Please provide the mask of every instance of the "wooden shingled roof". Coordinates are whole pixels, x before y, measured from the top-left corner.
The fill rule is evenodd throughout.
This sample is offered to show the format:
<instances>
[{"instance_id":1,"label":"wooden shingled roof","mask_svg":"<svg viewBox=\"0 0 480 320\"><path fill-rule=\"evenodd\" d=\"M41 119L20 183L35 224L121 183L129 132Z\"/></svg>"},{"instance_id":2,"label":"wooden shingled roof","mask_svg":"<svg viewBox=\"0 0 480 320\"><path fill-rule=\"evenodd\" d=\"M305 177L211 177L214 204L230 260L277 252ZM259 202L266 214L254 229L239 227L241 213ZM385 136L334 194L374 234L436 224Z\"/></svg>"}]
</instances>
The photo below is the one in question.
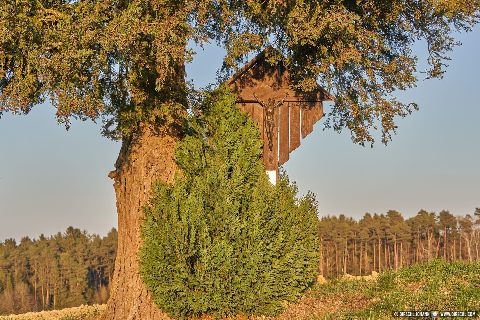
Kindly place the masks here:
<instances>
[{"instance_id":1,"label":"wooden shingled roof","mask_svg":"<svg viewBox=\"0 0 480 320\"><path fill-rule=\"evenodd\" d=\"M295 89L290 81L288 70L282 65L272 65L266 61L266 51L274 49L268 48L260 53L230 78L227 82L233 92L237 94L237 103L242 111L250 115L259 128L264 142L263 151L263 160L267 170L276 170L289 159L289 154L294 150L299 147L301 140L312 132L314 124L323 117L323 101L333 100L326 90L319 86L311 92L307 93Z\"/></svg>"}]
</instances>

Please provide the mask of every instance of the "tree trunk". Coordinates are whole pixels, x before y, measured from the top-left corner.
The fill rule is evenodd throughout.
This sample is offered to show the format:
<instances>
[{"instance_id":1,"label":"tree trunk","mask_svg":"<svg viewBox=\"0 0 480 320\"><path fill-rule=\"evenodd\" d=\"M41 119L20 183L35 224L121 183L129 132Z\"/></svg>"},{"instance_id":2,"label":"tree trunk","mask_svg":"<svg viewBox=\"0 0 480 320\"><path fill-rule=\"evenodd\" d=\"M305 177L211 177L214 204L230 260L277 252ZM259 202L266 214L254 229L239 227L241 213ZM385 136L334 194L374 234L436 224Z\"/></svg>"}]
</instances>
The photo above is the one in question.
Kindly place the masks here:
<instances>
[{"instance_id":1,"label":"tree trunk","mask_svg":"<svg viewBox=\"0 0 480 320\"><path fill-rule=\"evenodd\" d=\"M415 260L414 259L414 247L412 243L408 242L407 243L407 260L406 265L409 266L413 264Z\"/></svg>"},{"instance_id":2,"label":"tree trunk","mask_svg":"<svg viewBox=\"0 0 480 320\"><path fill-rule=\"evenodd\" d=\"M457 259L462 260L463 256L462 258L462 236L460 233L459 240L459 258Z\"/></svg>"},{"instance_id":3,"label":"tree trunk","mask_svg":"<svg viewBox=\"0 0 480 320\"><path fill-rule=\"evenodd\" d=\"M325 255L326 259L325 264L326 262L326 269L324 276L327 276L331 274L330 261L330 246L327 245L325 251L326 249L326 253Z\"/></svg>"},{"instance_id":4,"label":"tree trunk","mask_svg":"<svg viewBox=\"0 0 480 320\"><path fill-rule=\"evenodd\" d=\"M432 245L433 237L433 232L427 231L428 250L428 261L432 260L433 254L433 243Z\"/></svg>"},{"instance_id":5,"label":"tree trunk","mask_svg":"<svg viewBox=\"0 0 480 320\"><path fill-rule=\"evenodd\" d=\"M417 240L416 244L414 239L413 246L414 248L411 249L415 251L413 252L412 252L414 259L413 257L413 262L416 263L418 263L419 262L418 257L418 251L419 243Z\"/></svg>"},{"instance_id":6,"label":"tree trunk","mask_svg":"<svg viewBox=\"0 0 480 320\"><path fill-rule=\"evenodd\" d=\"M35 311L38 311L37 296L37 274L36 272L37 268L35 268L34 275L35 273L34 278L34 293L35 307Z\"/></svg>"},{"instance_id":7,"label":"tree trunk","mask_svg":"<svg viewBox=\"0 0 480 320\"><path fill-rule=\"evenodd\" d=\"M447 231L445 226L444 229L444 260L447 261Z\"/></svg>"},{"instance_id":8,"label":"tree trunk","mask_svg":"<svg viewBox=\"0 0 480 320\"><path fill-rule=\"evenodd\" d=\"M452 261L455 261L457 259L456 252L456 240L455 238L453 242L453 246L452 250L453 248L452 257Z\"/></svg>"},{"instance_id":9,"label":"tree trunk","mask_svg":"<svg viewBox=\"0 0 480 320\"><path fill-rule=\"evenodd\" d=\"M44 288L43 283L41 288L42 294L42 310L46 309L45 308L45 301Z\"/></svg>"},{"instance_id":10,"label":"tree trunk","mask_svg":"<svg viewBox=\"0 0 480 320\"><path fill-rule=\"evenodd\" d=\"M360 242L359 257L359 275L362 276L362 244L364 243Z\"/></svg>"},{"instance_id":11,"label":"tree trunk","mask_svg":"<svg viewBox=\"0 0 480 320\"><path fill-rule=\"evenodd\" d=\"M365 255L364 253L365 259L365 274L369 274L371 268L368 255L368 244L366 241L364 246L365 250Z\"/></svg>"},{"instance_id":12,"label":"tree trunk","mask_svg":"<svg viewBox=\"0 0 480 320\"><path fill-rule=\"evenodd\" d=\"M403 246L403 239L400 243L400 268L404 267L403 266L404 253Z\"/></svg>"},{"instance_id":13,"label":"tree trunk","mask_svg":"<svg viewBox=\"0 0 480 320\"><path fill-rule=\"evenodd\" d=\"M335 259L336 271L336 275L340 274L339 273L338 256L338 250L337 243L335 243Z\"/></svg>"},{"instance_id":14,"label":"tree trunk","mask_svg":"<svg viewBox=\"0 0 480 320\"><path fill-rule=\"evenodd\" d=\"M357 260L354 258L357 256L356 241L356 233L354 236L353 242L354 240L354 245L352 259L352 274L356 274L356 270L358 270L358 268L356 268L356 264Z\"/></svg>"},{"instance_id":15,"label":"tree trunk","mask_svg":"<svg viewBox=\"0 0 480 320\"><path fill-rule=\"evenodd\" d=\"M174 161L174 154L176 138L175 134L153 129L147 126L142 126L133 138L124 140L114 170L108 176L114 180L118 218L118 246L114 272L111 287L111 292L106 311L102 318L104 320L116 319L135 320L149 320L170 319L167 315L159 310L141 279L139 272L139 260L138 253L141 246L141 225L144 215L143 207L148 203L151 195L152 184L156 181L173 182L176 168Z\"/></svg>"},{"instance_id":16,"label":"tree trunk","mask_svg":"<svg viewBox=\"0 0 480 320\"><path fill-rule=\"evenodd\" d=\"M471 247L471 235L469 238L468 235L464 235L465 239L465 242L468 260L471 264L473 260L473 258L472 260Z\"/></svg>"},{"instance_id":17,"label":"tree trunk","mask_svg":"<svg viewBox=\"0 0 480 320\"><path fill-rule=\"evenodd\" d=\"M385 269L389 269L390 268L389 259L389 252L387 239L385 239L384 252L384 267Z\"/></svg>"},{"instance_id":18,"label":"tree trunk","mask_svg":"<svg viewBox=\"0 0 480 320\"><path fill-rule=\"evenodd\" d=\"M398 257L397 242L396 233L394 236L394 266L395 271L396 270L398 270Z\"/></svg>"},{"instance_id":19,"label":"tree trunk","mask_svg":"<svg viewBox=\"0 0 480 320\"><path fill-rule=\"evenodd\" d=\"M440 245L441 240L441 236L439 233L436 249L435 258L437 259L439 257Z\"/></svg>"},{"instance_id":20,"label":"tree trunk","mask_svg":"<svg viewBox=\"0 0 480 320\"><path fill-rule=\"evenodd\" d=\"M47 281L46 294L46 302L47 308L50 308L50 285Z\"/></svg>"},{"instance_id":21,"label":"tree trunk","mask_svg":"<svg viewBox=\"0 0 480 320\"><path fill-rule=\"evenodd\" d=\"M476 259L476 260L480 260L479 259L480 255L479 257L478 243L478 239L476 239L475 247Z\"/></svg>"},{"instance_id":22,"label":"tree trunk","mask_svg":"<svg viewBox=\"0 0 480 320\"><path fill-rule=\"evenodd\" d=\"M379 237L378 240L378 258L377 256L378 264L378 272L382 272L382 243Z\"/></svg>"},{"instance_id":23,"label":"tree trunk","mask_svg":"<svg viewBox=\"0 0 480 320\"><path fill-rule=\"evenodd\" d=\"M57 292L56 285L54 285L53 294L53 309L56 309L57 303L57 295L56 297Z\"/></svg>"},{"instance_id":24,"label":"tree trunk","mask_svg":"<svg viewBox=\"0 0 480 320\"><path fill-rule=\"evenodd\" d=\"M371 270L375 270L377 266L376 265L376 252L375 241L373 241L373 269Z\"/></svg>"},{"instance_id":25,"label":"tree trunk","mask_svg":"<svg viewBox=\"0 0 480 320\"><path fill-rule=\"evenodd\" d=\"M324 239L320 238L320 273L323 277L324 273L324 256L323 249L324 251L323 244L323 240Z\"/></svg>"}]
</instances>

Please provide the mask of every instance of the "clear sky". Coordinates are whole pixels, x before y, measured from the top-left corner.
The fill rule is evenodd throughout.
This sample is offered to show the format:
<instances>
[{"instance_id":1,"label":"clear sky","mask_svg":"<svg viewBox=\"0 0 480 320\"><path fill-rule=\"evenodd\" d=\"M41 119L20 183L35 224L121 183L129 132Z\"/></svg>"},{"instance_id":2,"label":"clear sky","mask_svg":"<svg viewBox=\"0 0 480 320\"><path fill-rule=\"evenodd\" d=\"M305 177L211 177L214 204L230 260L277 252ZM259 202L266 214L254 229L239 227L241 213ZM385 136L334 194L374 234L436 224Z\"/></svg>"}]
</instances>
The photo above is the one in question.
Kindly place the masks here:
<instances>
[{"instance_id":1,"label":"clear sky","mask_svg":"<svg viewBox=\"0 0 480 320\"><path fill-rule=\"evenodd\" d=\"M357 146L352 143L348 132L338 134L332 131L324 131L322 121L315 126L314 131L291 156L284 168L292 180L296 182L302 194L311 189L317 196L320 215L342 214L359 219L365 212L384 213L390 209L396 209L407 217L414 215L422 208L431 211L446 209L457 215L472 213L476 207L480 207L480 58L480 30L477 26L476 31L457 37L463 44L454 51L447 73L442 80L420 80L417 88L397 94L403 101L417 101L421 110L398 122L398 133L387 146L377 143L374 148ZM4 115L0 121L0 241L10 237L19 239L23 236L37 237L41 234L49 235L64 230L69 225L102 235L117 225L115 199L112 182L107 176L116 159L121 144L100 136L100 124L75 121L68 132L55 121L53 108L48 105L39 105L26 116ZM188 76L199 88L215 82L215 74L221 63L223 50L207 45L204 51L199 51L193 63L187 67ZM416 49L421 60L426 60L420 46Z\"/></svg>"}]
</instances>

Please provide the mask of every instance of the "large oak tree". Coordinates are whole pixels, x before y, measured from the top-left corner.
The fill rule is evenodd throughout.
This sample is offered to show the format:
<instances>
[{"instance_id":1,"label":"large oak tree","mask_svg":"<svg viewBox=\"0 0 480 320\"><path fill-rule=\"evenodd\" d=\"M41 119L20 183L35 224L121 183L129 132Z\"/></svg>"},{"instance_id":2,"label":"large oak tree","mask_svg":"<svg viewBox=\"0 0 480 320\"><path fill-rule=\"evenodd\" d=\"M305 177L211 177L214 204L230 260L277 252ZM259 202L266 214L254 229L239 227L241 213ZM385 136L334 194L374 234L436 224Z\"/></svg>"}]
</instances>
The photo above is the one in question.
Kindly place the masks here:
<instances>
[{"instance_id":1,"label":"large oak tree","mask_svg":"<svg viewBox=\"0 0 480 320\"><path fill-rule=\"evenodd\" d=\"M68 126L70 119L103 119L105 136L123 141L115 171L111 172L117 199L119 236L118 251L112 288L106 319L160 319L166 316L155 307L139 276L137 254L140 244L140 225L143 215L142 207L149 198L152 182L156 180L172 181L176 167L173 158L175 144L182 134L181 123L189 108L188 89L184 75L184 64L193 57L187 44L213 41L227 49L223 69L227 74L245 60L246 55L271 45L281 54L269 56L271 63L283 60L291 70L291 76L299 88L308 91L318 81L335 95L335 104L325 124L337 130L349 129L355 143L373 143L372 130L378 128L385 144L395 130L395 117L408 115L416 105L397 101L393 95L394 91L415 86L417 60L410 47L417 40L425 41L428 49L428 77L441 77L450 50L456 45L452 32L469 30L478 18L479 0L269 0L197 0L0 0L0 112L28 113L32 107L48 100L55 109L58 121Z\"/></svg>"}]
</instances>

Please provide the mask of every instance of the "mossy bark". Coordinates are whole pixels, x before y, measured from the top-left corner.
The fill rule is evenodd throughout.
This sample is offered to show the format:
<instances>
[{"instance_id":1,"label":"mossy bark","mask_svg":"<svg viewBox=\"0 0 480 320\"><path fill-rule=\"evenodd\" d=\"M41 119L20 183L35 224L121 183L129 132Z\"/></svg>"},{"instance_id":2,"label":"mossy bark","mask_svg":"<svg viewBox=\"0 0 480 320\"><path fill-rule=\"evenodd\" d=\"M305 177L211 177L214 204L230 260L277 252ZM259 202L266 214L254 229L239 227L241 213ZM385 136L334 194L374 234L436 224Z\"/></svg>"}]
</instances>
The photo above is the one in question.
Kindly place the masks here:
<instances>
[{"instance_id":1,"label":"mossy bark","mask_svg":"<svg viewBox=\"0 0 480 320\"><path fill-rule=\"evenodd\" d=\"M154 303L151 295L147 290L140 276L139 269L139 258L138 253L142 243L141 236L141 226L144 215L143 208L150 198L152 183L159 180L167 182L172 182L174 178L176 167L174 160L174 155L176 140L175 135L161 130L155 130L148 126L142 126L133 138L124 140L114 170L109 175L114 181L118 219L118 247L113 278L111 285L111 295L107 305L107 309L101 320L120 319L137 320L170 319L165 313L161 312Z\"/></svg>"}]
</instances>

